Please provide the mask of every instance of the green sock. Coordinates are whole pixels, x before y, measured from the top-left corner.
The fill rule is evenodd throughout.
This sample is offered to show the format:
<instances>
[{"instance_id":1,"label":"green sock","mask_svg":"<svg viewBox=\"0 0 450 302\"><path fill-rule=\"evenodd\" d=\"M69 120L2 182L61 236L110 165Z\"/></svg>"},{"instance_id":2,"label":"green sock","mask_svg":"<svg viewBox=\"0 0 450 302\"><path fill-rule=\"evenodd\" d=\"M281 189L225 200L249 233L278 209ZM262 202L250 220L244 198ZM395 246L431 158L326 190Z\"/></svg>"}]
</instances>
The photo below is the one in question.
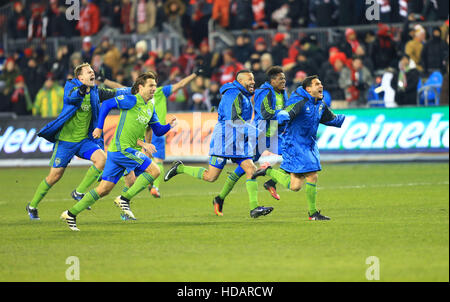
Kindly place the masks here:
<instances>
[{"instance_id":1,"label":"green sock","mask_svg":"<svg viewBox=\"0 0 450 302\"><path fill-rule=\"evenodd\" d=\"M246 188L248 193L249 199L250 210L252 210L258 207L258 185L255 179L247 179L246 184Z\"/></svg>"},{"instance_id":2,"label":"green sock","mask_svg":"<svg viewBox=\"0 0 450 302\"><path fill-rule=\"evenodd\" d=\"M86 193L83 198L72 207L72 208L68 211L74 215L77 215L95 203L100 197L97 192L93 189Z\"/></svg>"},{"instance_id":3,"label":"green sock","mask_svg":"<svg viewBox=\"0 0 450 302\"><path fill-rule=\"evenodd\" d=\"M34 208L38 208L37 207L40 202L45 196L51 187L46 181L44 178L38 186L36 191L31 202L30 203L30 207Z\"/></svg>"},{"instance_id":4,"label":"green sock","mask_svg":"<svg viewBox=\"0 0 450 302\"><path fill-rule=\"evenodd\" d=\"M122 196L129 200L130 200L143 190L148 187L148 185L153 183L154 179L151 175L145 172L143 173L137 177L135 182L127 191L122 193Z\"/></svg>"},{"instance_id":5,"label":"green sock","mask_svg":"<svg viewBox=\"0 0 450 302\"><path fill-rule=\"evenodd\" d=\"M306 198L308 203L310 216L311 215L313 214L317 211L316 206L317 184L311 183L306 182L306 189L305 187L306 194Z\"/></svg>"},{"instance_id":6,"label":"green sock","mask_svg":"<svg viewBox=\"0 0 450 302\"><path fill-rule=\"evenodd\" d=\"M162 163L157 163L157 167L158 166L160 170L160 174L155 180L153 184L153 186L158 187L159 187L160 183L164 176L164 167Z\"/></svg>"},{"instance_id":7,"label":"green sock","mask_svg":"<svg viewBox=\"0 0 450 302\"><path fill-rule=\"evenodd\" d=\"M83 179L79 185L75 190L79 193L84 193L87 191L91 184L93 184L98 178L101 175L102 171L98 170L93 164L88 170Z\"/></svg>"},{"instance_id":8,"label":"green sock","mask_svg":"<svg viewBox=\"0 0 450 302\"><path fill-rule=\"evenodd\" d=\"M233 188L236 183L240 178L235 172L232 172L227 178L223 187L220 193L219 192L219 197L223 200L225 199L227 195L231 192Z\"/></svg>"},{"instance_id":9,"label":"green sock","mask_svg":"<svg viewBox=\"0 0 450 302\"><path fill-rule=\"evenodd\" d=\"M290 189L290 182L291 178L290 175L285 172L281 170L276 170L272 168L267 170L266 174L270 176L276 183L280 183L282 185L286 188Z\"/></svg>"},{"instance_id":10,"label":"green sock","mask_svg":"<svg viewBox=\"0 0 450 302\"><path fill-rule=\"evenodd\" d=\"M198 179L202 180L203 178L203 174L206 170L205 168L201 167L196 167L181 165L180 164L177 168L177 172L186 174Z\"/></svg>"},{"instance_id":11,"label":"green sock","mask_svg":"<svg viewBox=\"0 0 450 302\"><path fill-rule=\"evenodd\" d=\"M129 189L127 186L124 186L122 192L123 193L127 192Z\"/></svg>"}]
</instances>

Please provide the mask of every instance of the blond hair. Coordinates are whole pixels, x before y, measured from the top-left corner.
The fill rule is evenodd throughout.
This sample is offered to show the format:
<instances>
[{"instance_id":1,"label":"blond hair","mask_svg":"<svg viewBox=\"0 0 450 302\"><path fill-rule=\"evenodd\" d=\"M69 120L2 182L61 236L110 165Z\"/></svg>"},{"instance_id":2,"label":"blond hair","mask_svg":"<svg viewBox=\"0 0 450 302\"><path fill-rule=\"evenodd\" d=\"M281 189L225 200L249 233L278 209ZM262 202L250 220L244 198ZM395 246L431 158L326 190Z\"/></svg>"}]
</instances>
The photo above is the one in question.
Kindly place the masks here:
<instances>
[{"instance_id":1,"label":"blond hair","mask_svg":"<svg viewBox=\"0 0 450 302\"><path fill-rule=\"evenodd\" d=\"M90 64L85 62L86 63L83 63L75 67L74 72L74 77L77 78L78 78L78 76L82 73L82 69L85 67L90 67Z\"/></svg>"}]
</instances>

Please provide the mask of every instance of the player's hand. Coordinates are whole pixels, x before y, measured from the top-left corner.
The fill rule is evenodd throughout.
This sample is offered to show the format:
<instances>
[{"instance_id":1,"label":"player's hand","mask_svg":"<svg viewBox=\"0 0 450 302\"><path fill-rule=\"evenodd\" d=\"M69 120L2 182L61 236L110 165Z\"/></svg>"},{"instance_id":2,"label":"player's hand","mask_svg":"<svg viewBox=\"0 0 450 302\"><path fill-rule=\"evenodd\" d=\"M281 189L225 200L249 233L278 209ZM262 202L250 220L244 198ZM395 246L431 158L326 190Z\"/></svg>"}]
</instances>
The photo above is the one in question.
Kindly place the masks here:
<instances>
[{"instance_id":1,"label":"player's hand","mask_svg":"<svg viewBox=\"0 0 450 302\"><path fill-rule=\"evenodd\" d=\"M175 116L171 116L169 123L172 129L173 128L177 125L177 118Z\"/></svg>"},{"instance_id":2,"label":"player's hand","mask_svg":"<svg viewBox=\"0 0 450 302\"><path fill-rule=\"evenodd\" d=\"M99 83L103 83L105 81L104 68L102 67L98 73L96 75L96 81L101 82Z\"/></svg>"},{"instance_id":3,"label":"player's hand","mask_svg":"<svg viewBox=\"0 0 450 302\"><path fill-rule=\"evenodd\" d=\"M102 133L102 129L98 128L95 128L92 134L92 137L95 139L97 139L101 137Z\"/></svg>"},{"instance_id":4,"label":"player's hand","mask_svg":"<svg viewBox=\"0 0 450 302\"><path fill-rule=\"evenodd\" d=\"M87 87L88 89L87 85L83 84L84 85L79 86L79 91L80 95L84 96L87 92Z\"/></svg>"},{"instance_id":5,"label":"player's hand","mask_svg":"<svg viewBox=\"0 0 450 302\"><path fill-rule=\"evenodd\" d=\"M142 146L143 150L148 154L150 154L151 157L151 154L156 153L156 148L153 144L147 143L144 142Z\"/></svg>"},{"instance_id":6,"label":"player's hand","mask_svg":"<svg viewBox=\"0 0 450 302\"><path fill-rule=\"evenodd\" d=\"M194 70L194 72L197 76L201 76L204 75L204 70L202 66L201 65L197 65Z\"/></svg>"},{"instance_id":7,"label":"player's hand","mask_svg":"<svg viewBox=\"0 0 450 302\"><path fill-rule=\"evenodd\" d=\"M287 111L283 110L281 110L276 116L276 118L279 124L283 124L291 119L290 118L290 117Z\"/></svg>"}]
</instances>

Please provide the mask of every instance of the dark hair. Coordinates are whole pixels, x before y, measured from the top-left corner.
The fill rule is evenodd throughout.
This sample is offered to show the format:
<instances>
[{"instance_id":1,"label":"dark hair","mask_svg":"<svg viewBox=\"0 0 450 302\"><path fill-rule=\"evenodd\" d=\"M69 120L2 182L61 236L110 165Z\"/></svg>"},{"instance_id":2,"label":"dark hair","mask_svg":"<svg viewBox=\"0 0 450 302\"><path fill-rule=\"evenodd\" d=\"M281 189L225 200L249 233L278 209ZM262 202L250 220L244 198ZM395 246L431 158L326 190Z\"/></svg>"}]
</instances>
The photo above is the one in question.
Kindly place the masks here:
<instances>
[{"instance_id":1,"label":"dark hair","mask_svg":"<svg viewBox=\"0 0 450 302\"><path fill-rule=\"evenodd\" d=\"M240 74L247 73L251 73L253 72L247 69L242 69L244 70L239 70L241 71L237 72L235 79L237 80L237 79Z\"/></svg>"},{"instance_id":2,"label":"dark hair","mask_svg":"<svg viewBox=\"0 0 450 302\"><path fill-rule=\"evenodd\" d=\"M139 85L144 86L148 79L154 79L156 82L156 78L154 73L152 72L148 72L139 75L133 85L131 91L132 94L137 94L139 90Z\"/></svg>"},{"instance_id":3,"label":"dark hair","mask_svg":"<svg viewBox=\"0 0 450 302\"><path fill-rule=\"evenodd\" d=\"M303 81L302 84L303 89L307 89L306 88L311 86L312 85L312 81L315 79L319 79L318 75L307 76Z\"/></svg>"},{"instance_id":4,"label":"dark hair","mask_svg":"<svg viewBox=\"0 0 450 302\"><path fill-rule=\"evenodd\" d=\"M269 79L270 80L274 79L278 74L283 73L284 73L283 69L279 66L273 66L269 68L268 69L266 73L266 74Z\"/></svg>"}]
</instances>

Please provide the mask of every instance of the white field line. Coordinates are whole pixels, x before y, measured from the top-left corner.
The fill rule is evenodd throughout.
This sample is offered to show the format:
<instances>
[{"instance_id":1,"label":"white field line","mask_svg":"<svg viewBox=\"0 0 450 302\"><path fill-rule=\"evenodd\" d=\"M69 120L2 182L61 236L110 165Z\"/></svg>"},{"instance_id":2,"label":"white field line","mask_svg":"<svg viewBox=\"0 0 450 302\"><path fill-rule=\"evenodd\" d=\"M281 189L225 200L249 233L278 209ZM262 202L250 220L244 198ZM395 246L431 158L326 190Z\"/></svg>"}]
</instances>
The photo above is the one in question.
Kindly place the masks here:
<instances>
[{"instance_id":1,"label":"white field line","mask_svg":"<svg viewBox=\"0 0 450 302\"><path fill-rule=\"evenodd\" d=\"M357 185L351 186L330 186L322 187L318 186L318 190L325 190L348 189L361 189L376 188L399 187L426 186L429 185L449 185L448 181L434 183L430 182L402 183L394 184ZM162 198L167 197L197 196L213 196L214 194L218 194L218 191L212 191L190 192L181 192L175 193L162 190ZM146 190L133 199L154 199ZM48 199L44 198L43 202L71 201L74 200L71 198L56 198ZM113 200L116 196L112 194L103 198L105 199L112 198ZM229 194L235 194L242 193L241 191L237 191L233 191ZM0 205L6 204L8 201L0 201ZM289 191L283 188L283 189L278 191ZM259 188L259 192L266 191Z\"/></svg>"}]
</instances>

